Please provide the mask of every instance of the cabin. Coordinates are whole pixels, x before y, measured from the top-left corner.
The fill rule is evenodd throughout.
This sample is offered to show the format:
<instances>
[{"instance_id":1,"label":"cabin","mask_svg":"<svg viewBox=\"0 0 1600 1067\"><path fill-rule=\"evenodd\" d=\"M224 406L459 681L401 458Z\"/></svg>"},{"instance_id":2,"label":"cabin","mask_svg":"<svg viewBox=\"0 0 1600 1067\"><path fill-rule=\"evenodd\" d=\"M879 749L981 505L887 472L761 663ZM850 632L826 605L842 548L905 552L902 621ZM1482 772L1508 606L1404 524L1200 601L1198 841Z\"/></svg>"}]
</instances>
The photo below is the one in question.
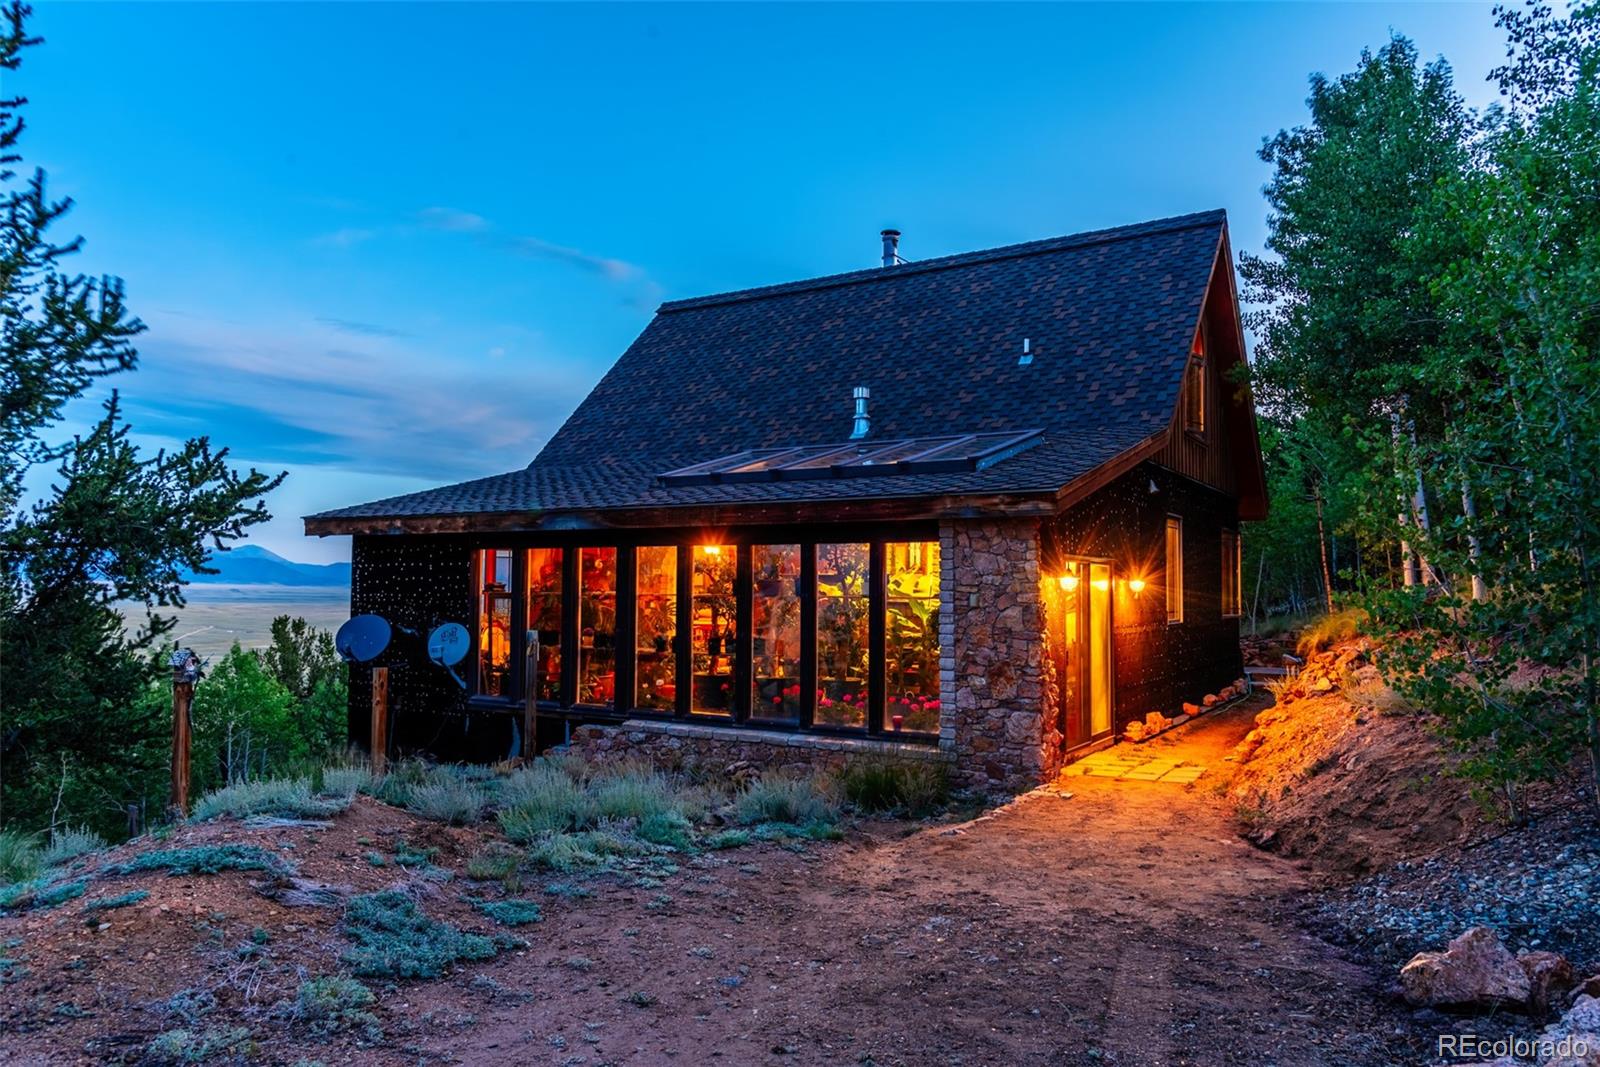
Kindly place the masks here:
<instances>
[{"instance_id":1,"label":"cabin","mask_svg":"<svg viewBox=\"0 0 1600 1067\"><path fill-rule=\"evenodd\" d=\"M957 785L992 793L1029 788L1154 710L1170 715L1240 675L1240 522L1265 517L1267 499L1252 402L1241 373L1244 345L1225 213L1214 211L927 260L902 260L896 231L883 231L882 267L667 303L526 468L306 517L308 535L353 537L352 612L380 614L404 633L460 622L473 644L457 672L436 669L400 640L386 653L391 747L454 759L497 759L553 744L661 760L814 767L861 756L946 762ZM366 739L371 703L367 671L354 671L350 690L351 737Z\"/></svg>"}]
</instances>

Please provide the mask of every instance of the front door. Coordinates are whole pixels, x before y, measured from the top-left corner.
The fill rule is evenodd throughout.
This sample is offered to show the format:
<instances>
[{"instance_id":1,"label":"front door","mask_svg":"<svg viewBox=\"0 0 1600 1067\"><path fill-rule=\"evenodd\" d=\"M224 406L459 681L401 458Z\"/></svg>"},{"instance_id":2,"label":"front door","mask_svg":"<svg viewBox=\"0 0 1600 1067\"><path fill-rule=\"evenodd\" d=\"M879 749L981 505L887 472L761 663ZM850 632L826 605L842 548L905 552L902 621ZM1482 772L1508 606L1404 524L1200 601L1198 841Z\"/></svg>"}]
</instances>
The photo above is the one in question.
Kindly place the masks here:
<instances>
[{"instance_id":1,"label":"front door","mask_svg":"<svg viewBox=\"0 0 1600 1067\"><path fill-rule=\"evenodd\" d=\"M1111 592L1111 566L1105 562L1075 559L1066 561L1047 597L1047 617L1051 632L1050 644L1057 682L1059 726L1065 748L1071 749L1108 734L1111 728L1110 608Z\"/></svg>"}]
</instances>

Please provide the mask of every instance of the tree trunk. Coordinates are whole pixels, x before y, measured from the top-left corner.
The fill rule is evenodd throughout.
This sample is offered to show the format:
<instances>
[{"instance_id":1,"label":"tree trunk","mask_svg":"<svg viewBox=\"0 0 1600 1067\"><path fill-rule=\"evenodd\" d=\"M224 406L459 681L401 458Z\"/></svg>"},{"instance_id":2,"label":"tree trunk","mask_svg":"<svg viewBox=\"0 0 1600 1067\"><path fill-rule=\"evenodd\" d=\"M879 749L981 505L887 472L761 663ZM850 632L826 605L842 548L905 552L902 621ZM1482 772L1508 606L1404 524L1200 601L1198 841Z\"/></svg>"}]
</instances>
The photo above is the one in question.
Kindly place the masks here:
<instances>
[{"instance_id":1,"label":"tree trunk","mask_svg":"<svg viewBox=\"0 0 1600 1067\"><path fill-rule=\"evenodd\" d=\"M1403 586L1407 588L1414 587L1420 583L1417 560L1405 531L1410 524L1408 508L1403 490L1399 495L1397 522L1400 531L1399 544L1401 557ZM1401 418L1398 410L1391 410L1391 437L1394 466L1397 477L1403 474L1401 459Z\"/></svg>"},{"instance_id":2,"label":"tree trunk","mask_svg":"<svg viewBox=\"0 0 1600 1067\"><path fill-rule=\"evenodd\" d=\"M1313 490L1317 521L1317 528L1325 606L1328 613L1332 614L1334 610L1331 575L1325 529L1323 500L1320 485L1314 485Z\"/></svg>"},{"instance_id":3,"label":"tree trunk","mask_svg":"<svg viewBox=\"0 0 1600 1067\"><path fill-rule=\"evenodd\" d=\"M1463 470L1462 487L1462 504L1468 530L1468 548L1472 569L1471 583L1472 587L1472 599L1479 602L1486 600L1488 595L1486 583L1482 576L1481 559L1481 541L1476 531L1477 515L1474 498Z\"/></svg>"}]
</instances>

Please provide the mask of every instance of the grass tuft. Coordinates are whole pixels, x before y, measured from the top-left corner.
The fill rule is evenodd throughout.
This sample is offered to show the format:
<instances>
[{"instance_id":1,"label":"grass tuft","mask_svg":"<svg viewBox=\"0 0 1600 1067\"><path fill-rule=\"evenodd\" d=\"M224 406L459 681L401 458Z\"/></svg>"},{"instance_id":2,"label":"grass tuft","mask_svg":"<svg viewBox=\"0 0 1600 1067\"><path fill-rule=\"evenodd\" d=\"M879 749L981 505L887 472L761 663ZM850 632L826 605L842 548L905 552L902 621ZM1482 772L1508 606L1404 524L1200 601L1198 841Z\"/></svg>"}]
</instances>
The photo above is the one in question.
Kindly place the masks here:
<instances>
[{"instance_id":1,"label":"grass tuft","mask_svg":"<svg viewBox=\"0 0 1600 1067\"><path fill-rule=\"evenodd\" d=\"M488 799L484 791L476 785L451 776L438 776L431 780L412 787L405 802L406 809L419 816L451 825L470 825L476 823Z\"/></svg>"},{"instance_id":2,"label":"grass tuft","mask_svg":"<svg viewBox=\"0 0 1600 1067\"><path fill-rule=\"evenodd\" d=\"M0 885L29 881L37 875L41 867L40 850L37 836L16 830L0 830Z\"/></svg>"},{"instance_id":3,"label":"grass tuft","mask_svg":"<svg viewBox=\"0 0 1600 1067\"><path fill-rule=\"evenodd\" d=\"M294 1009L295 1017L310 1026L313 1031L323 1035L355 1030L364 1031L370 1039L377 1040L381 1035L378 1019L368 1010L376 1004L378 998L368 987L356 979L344 976L328 976L307 980L299 986Z\"/></svg>"},{"instance_id":4,"label":"grass tuft","mask_svg":"<svg viewBox=\"0 0 1600 1067\"><path fill-rule=\"evenodd\" d=\"M471 900L474 908L501 925L515 927L542 921L542 909L538 903L529 899L513 898L499 901Z\"/></svg>"},{"instance_id":5,"label":"grass tuft","mask_svg":"<svg viewBox=\"0 0 1600 1067\"><path fill-rule=\"evenodd\" d=\"M211 846L195 846L144 853L124 862L106 867L104 874L128 874L148 871L163 870L173 875L214 874L230 870L260 870L282 875L292 873L294 865L258 846L228 844Z\"/></svg>"},{"instance_id":6,"label":"grass tuft","mask_svg":"<svg viewBox=\"0 0 1600 1067\"><path fill-rule=\"evenodd\" d=\"M934 813L947 803L951 791L947 769L941 764L916 762L866 760L848 764L839 776L839 785L846 799L858 810L869 813L902 812L914 818L922 818Z\"/></svg>"},{"instance_id":7,"label":"grass tuft","mask_svg":"<svg viewBox=\"0 0 1600 1067\"><path fill-rule=\"evenodd\" d=\"M833 823L838 819L838 805L822 782L816 778L770 773L751 783L739 796L736 802L736 811L740 822L747 824L773 822L794 824Z\"/></svg>"},{"instance_id":8,"label":"grass tuft","mask_svg":"<svg viewBox=\"0 0 1600 1067\"><path fill-rule=\"evenodd\" d=\"M148 890L138 889L117 895L97 898L85 903L82 909L83 915L90 918L97 917L99 913L136 904L148 898L150 894Z\"/></svg>"},{"instance_id":9,"label":"grass tuft","mask_svg":"<svg viewBox=\"0 0 1600 1067\"><path fill-rule=\"evenodd\" d=\"M1360 635L1368 620L1367 612L1358 608L1351 608L1321 616L1309 623L1302 631L1297 644L1297 654L1304 659L1343 641L1352 639Z\"/></svg>"},{"instance_id":10,"label":"grass tuft","mask_svg":"<svg viewBox=\"0 0 1600 1067\"><path fill-rule=\"evenodd\" d=\"M195 805L194 817L201 821L223 817L241 818L260 815L288 818L324 818L346 810L351 797L314 797L310 778L287 779L279 778L236 783L222 788L200 799Z\"/></svg>"},{"instance_id":11,"label":"grass tuft","mask_svg":"<svg viewBox=\"0 0 1600 1067\"><path fill-rule=\"evenodd\" d=\"M148 1062L165 1065L180 1065L199 1064L227 1057L249 1057L253 1052L255 1043L248 1028L213 1028L198 1032L187 1029L176 1029L159 1034L146 1047L145 1052Z\"/></svg>"},{"instance_id":12,"label":"grass tuft","mask_svg":"<svg viewBox=\"0 0 1600 1067\"><path fill-rule=\"evenodd\" d=\"M107 848L107 843L103 837L85 828L67 828L53 832L49 843L40 856L40 865L46 868L58 866L78 857Z\"/></svg>"},{"instance_id":13,"label":"grass tuft","mask_svg":"<svg viewBox=\"0 0 1600 1067\"><path fill-rule=\"evenodd\" d=\"M467 933L434 919L419 910L414 901L403 892L392 889L351 899L341 926L346 934L356 945L343 956L357 976L387 978L436 978L458 960L491 959L499 950L491 938Z\"/></svg>"}]
</instances>

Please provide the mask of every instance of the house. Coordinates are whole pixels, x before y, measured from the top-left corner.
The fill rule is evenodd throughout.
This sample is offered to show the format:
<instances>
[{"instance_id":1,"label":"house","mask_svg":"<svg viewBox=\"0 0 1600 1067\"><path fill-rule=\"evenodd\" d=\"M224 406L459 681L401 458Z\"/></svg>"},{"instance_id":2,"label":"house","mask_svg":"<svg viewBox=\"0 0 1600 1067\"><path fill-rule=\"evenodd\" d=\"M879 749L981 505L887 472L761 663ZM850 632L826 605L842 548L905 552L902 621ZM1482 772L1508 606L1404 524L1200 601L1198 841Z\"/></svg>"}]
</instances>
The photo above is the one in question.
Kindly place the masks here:
<instances>
[{"instance_id":1,"label":"house","mask_svg":"<svg viewBox=\"0 0 1600 1067\"><path fill-rule=\"evenodd\" d=\"M352 607L420 632L447 619L466 624L475 641L461 680L398 648L388 689L395 745L452 758L498 758L517 749L524 697L537 699L539 743L566 740L604 753L807 765L864 753L948 762L958 783L987 790L1026 788L1154 709L1170 714L1239 675L1240 521L1264 517L1268 505L1251 398L1235 373L1245 354L1225 214L1215 211L918 262L900 260L895 231L884 231L883 267L667 303L526 469L307 517L307 534L353 536ZM352 736L365 738L369 695L358 671L350 695Z\"/></svg>"}]
</instances>

